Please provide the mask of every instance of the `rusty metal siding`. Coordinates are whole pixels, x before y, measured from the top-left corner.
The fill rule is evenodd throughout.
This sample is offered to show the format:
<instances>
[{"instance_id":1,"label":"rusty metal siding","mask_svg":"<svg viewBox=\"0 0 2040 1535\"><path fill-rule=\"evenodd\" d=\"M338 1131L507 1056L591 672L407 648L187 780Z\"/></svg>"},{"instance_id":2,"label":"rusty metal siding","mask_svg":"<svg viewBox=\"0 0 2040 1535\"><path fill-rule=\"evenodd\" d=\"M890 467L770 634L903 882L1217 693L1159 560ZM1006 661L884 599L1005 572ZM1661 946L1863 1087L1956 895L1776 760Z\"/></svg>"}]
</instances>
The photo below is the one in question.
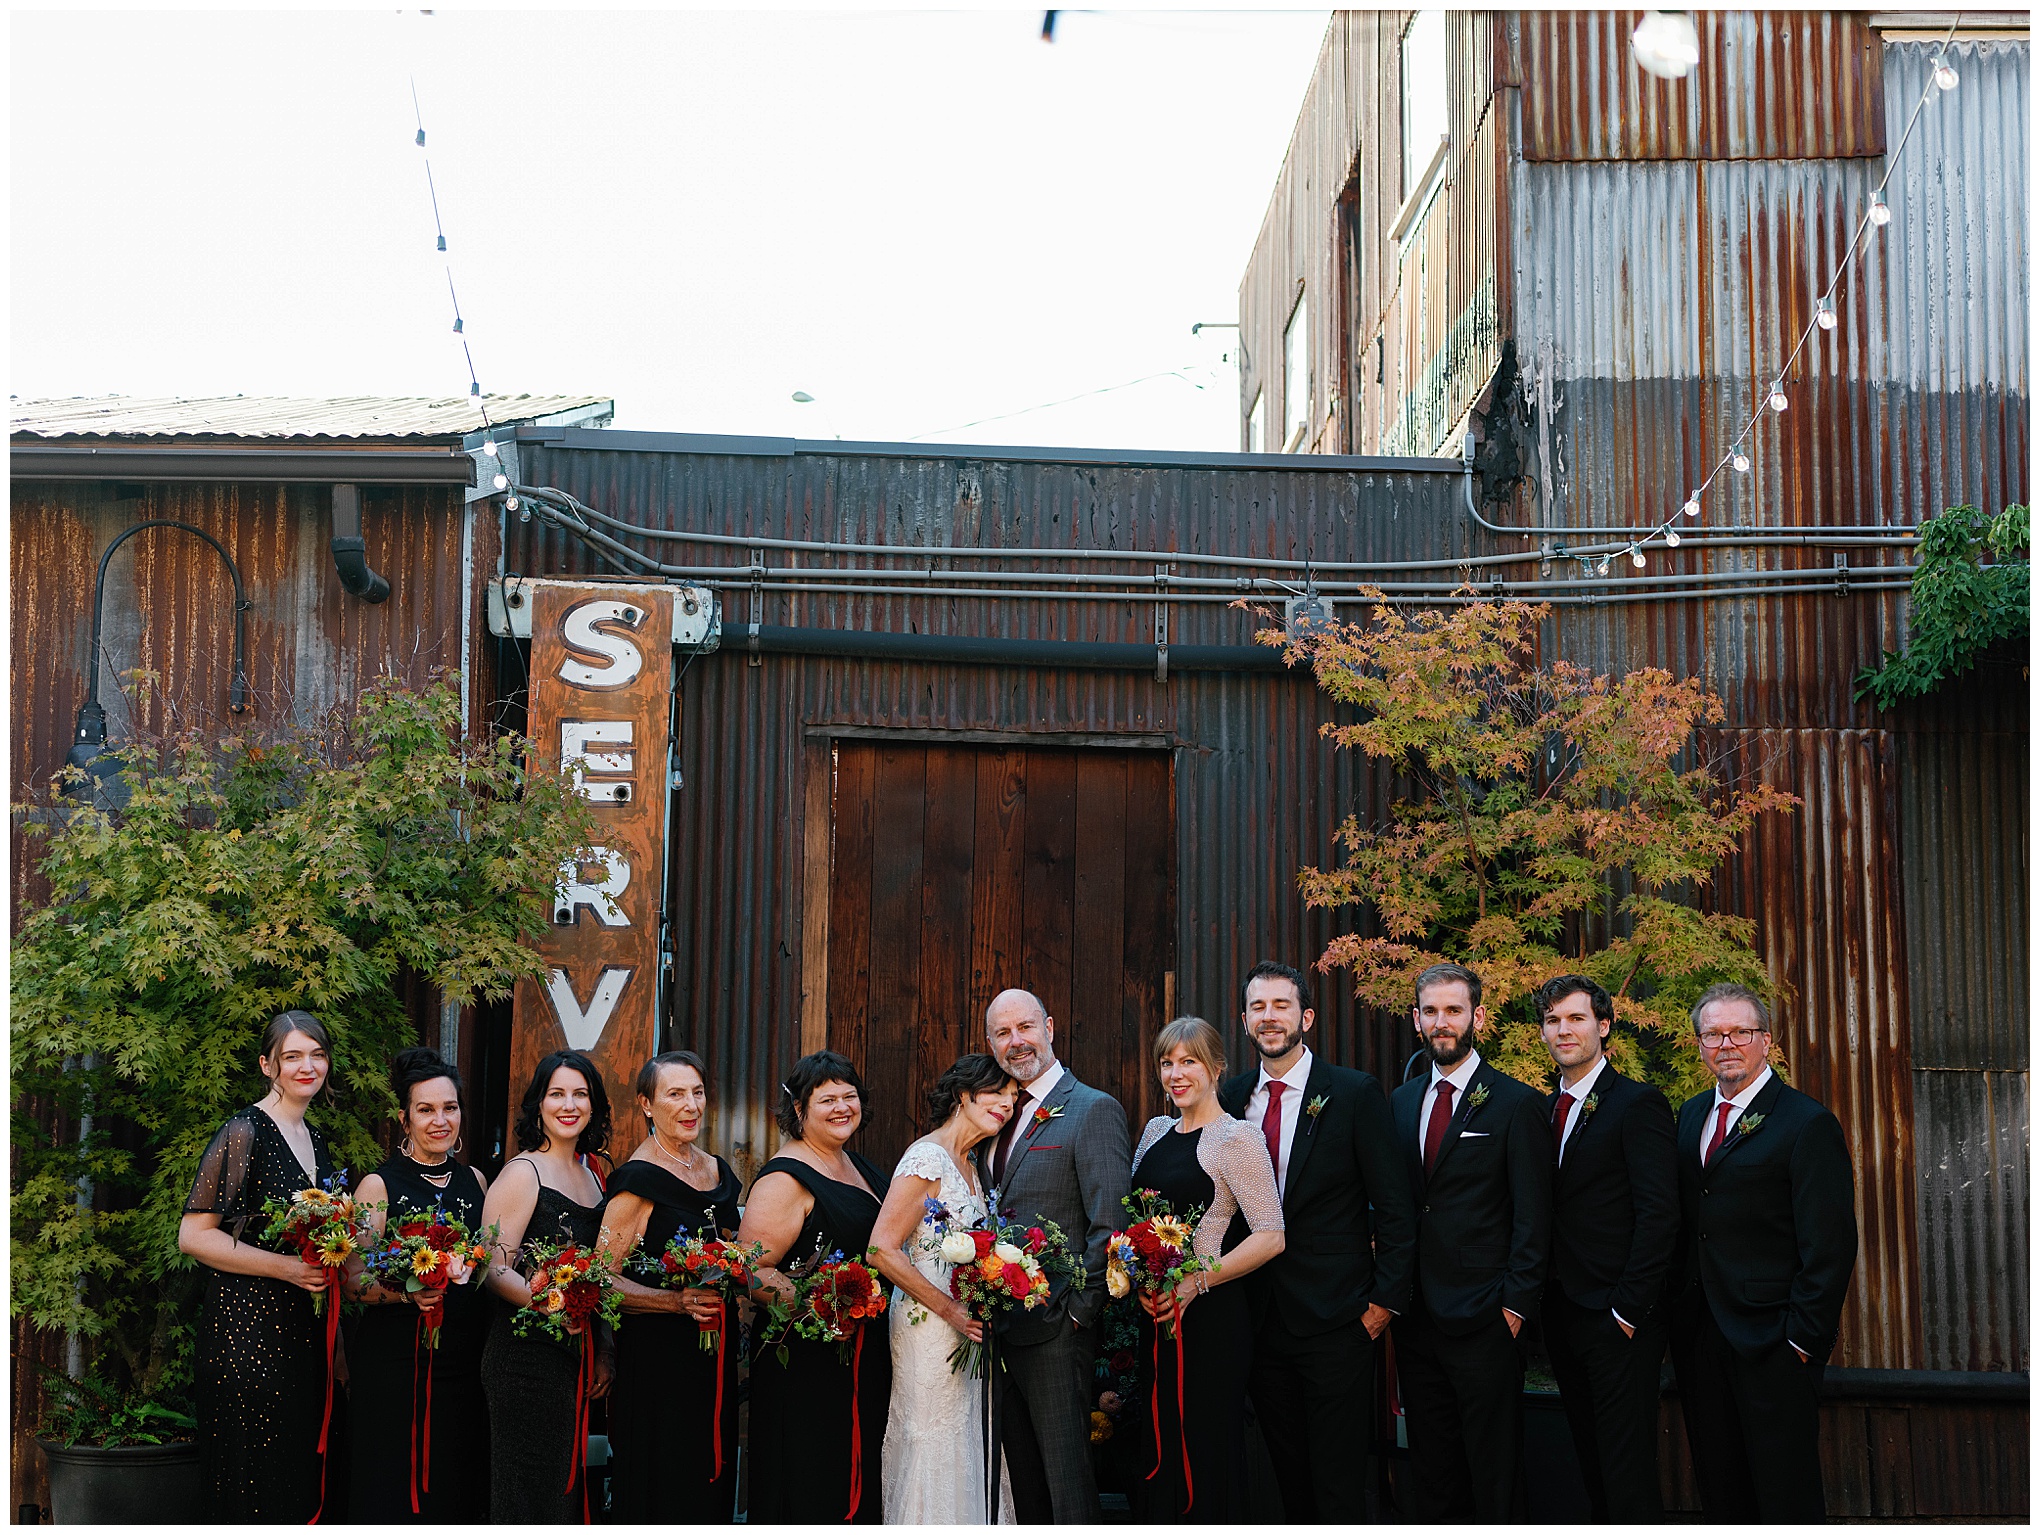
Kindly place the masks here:
<instances>
[{"instance_id":1,"label":"rusty metal siding","mask_svg":"<svg viewBox=\"0 0 2040 1535\"><path fill-rule=\"evenodd\" d=\"M1881 41L1862 14L1838 12L1695 11L1701 57L1697 68L1683 81L1662 81L1645 74L1632 59L1628 42L1643 11L1522 12L1517 22L1524 96L1523 156L1532 161L1793 159L1876 156L1885 152L1885 91L1879 71Z\"/></svg>"},{"instance_id":2,"label":"rusty metal siding","mask_svg":"<svg viewBox=\"0 0 2040 1535\"><path fill-rule=\"evenodd\" d=\"M1920 1180L1918 1194L1925 1368L2027 1371L2030 1367L2030 1076L2026 1070L1941 1070L1916 1070L1913 1089Z\"/></svg>"}]
</instances>

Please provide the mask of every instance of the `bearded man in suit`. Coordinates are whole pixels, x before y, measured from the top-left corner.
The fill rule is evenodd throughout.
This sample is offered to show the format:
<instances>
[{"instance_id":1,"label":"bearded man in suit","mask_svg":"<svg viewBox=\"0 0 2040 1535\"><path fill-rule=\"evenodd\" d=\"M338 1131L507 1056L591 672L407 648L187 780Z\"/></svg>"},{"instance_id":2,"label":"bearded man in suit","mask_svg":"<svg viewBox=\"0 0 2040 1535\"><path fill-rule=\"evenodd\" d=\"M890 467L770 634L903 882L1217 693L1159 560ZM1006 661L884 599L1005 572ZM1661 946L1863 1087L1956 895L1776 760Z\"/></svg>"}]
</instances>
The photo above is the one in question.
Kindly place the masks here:
<instances>
[{"instance_id":1,"label":"bearded man in suit","mask_svg":"<svg viewBox=\"0 0 2040 1535\"><path fill-rule=\"evenodd\" d=\"M1007 1310L997 1321L997 1347L1002 1361L1001 1442L1009 1470L1016 1516L1021 1523L1091 1523L1100 1517L1090 1450L1096 1323L1104 1302L1107 1242L1124 1218L1123 1198L1130 1190L1131 1150L1125 1110L1114 1098L1080 1082L1054 1057L1054 1024L1038 996L1011 988L994 998L985 1015L988 1050L1022 1089L1012 1117L989 1151L986 1166L1000 1212L1029 1226L1052 1220L1085 1260L1085 1279L1079 1287L1057 1280L1046 1305L1036 1310Z\"/></svg>"},{"instance_id":2,"label":"bearded man in suit","mask_svg":"<svg viewBox=\"0 0 2040 1535\"><path fill-rule=\"evenodd\" d=\"M1819 1390L1823 1368L1834 1346L1858 1247L1852 1164L1838 1119L1816 1100L1786 1085L1769 1067L1772 1015L1762 997L1746 987L1722 983L1703 992L1691 1015L1703 1058L1717 1084L1680 1109L1677 1152L1683 1217L1678 1254L1683 1270L1673 1303L1671 1343L1698 1490L1709 1523L1818 1522L1826 1516L1819 1451Z\"/></svg>"},{"instance_id":3,"label":"bearded man in suit","mask_svg":"<svg viewBox=\"0 0 2040 1535\"><path fill-rule=\"evenodd\" d=\"M1668 1329L1662 1290L1679 1232L1678 1176L1672 1111L1661 1091L1615 1071L1604 1050L1613 1024L1613 1001L1604 987L1582 975L1562 975L1541 987L1536 1000L1543 1040L1560 1072L1560 1086L1548 1102L1556 1158L1551 1259L1541 1307L1545 1338L1596 1522L1649 1523L1663 1518L1657 1456L1659 1385Z\"/></svg>"},{"instance_id":4,"label":"bearded man in suit","mask_svg":"<svg viewBox=\"0 0 2040 1535\"><path fill-rule=\"evenodd\" d=\"M1285 1217L1285 1252L1246 1280L1257 1314L1250 1392L1268 1449L1287 1523L1344 1522L1361 1517L1373 1485L1369 1472L1374 1439L1374 1346L1395 1313L1407 1310L1415 1214L1385 1094L1373 1075L1329 1064L1305 1043L1316 1019L1306 976L1289 966L1263 960L1250 971L1242 987L1242 1024L1261 1059L1256 1070L1231 1077L1219 1089L1221 1107L1263 1133L1273 1162Z\"/></svg>"},{"instance_id":5,"label":"bearded man in suit","mask_svg":"<svg viewBox=\"0 0 2040 1535\"><path fill-rule=\"evenodd\" d=\"M1549 1245L1553 1156L1543 1096L1482 1060L1476 1044L1487 1023L1478 974L1457 964L1437 964L1418 975L1412 1017L1432 1056L1432 1070L1395 1090L1391 1106L1417 1213L1416 1275L1410 1310L1393 1322L1393 1339L1410 1452L1413 1516L1427 1522L1521 1522L1525 1516L1520 1329L1537 1312Z\"/></svg>"}]
</instances>

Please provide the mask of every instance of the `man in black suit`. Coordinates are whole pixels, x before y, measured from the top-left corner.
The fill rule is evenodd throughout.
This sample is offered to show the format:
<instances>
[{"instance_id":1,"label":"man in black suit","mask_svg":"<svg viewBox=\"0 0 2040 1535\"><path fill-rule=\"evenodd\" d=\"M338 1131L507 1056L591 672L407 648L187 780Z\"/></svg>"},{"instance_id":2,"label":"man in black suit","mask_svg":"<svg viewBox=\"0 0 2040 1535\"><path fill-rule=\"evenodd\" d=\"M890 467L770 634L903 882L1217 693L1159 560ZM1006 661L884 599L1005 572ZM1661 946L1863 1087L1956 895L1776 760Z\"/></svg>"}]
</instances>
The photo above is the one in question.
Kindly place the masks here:
<instances>
[{"instance_id":1,"label":"man in black suit","mask_svg":"<svg viewBox=\"0 0 2040 1535\"><path fill-rule=\"evenodd\" d=\"M1392 1112L1418 1213L1416 1277L1410 1310L1392 1324L1395 1353L1411 1458L1412 1514L1425 1522L1520 1522L1524 1516L1521 1326L1537 1312L1550 1235L1553 1152L1542 1095L1481 1060L1475 1044L1486 1023L1479 976L1457 964L1438 964L1418 975L1413 1019L1433 1058L1431 1072L1396 1089Z\"/></svg>"},{"instance_id":2,"label":"man in black suit","mask_svg":"<svg viewBox=\"0 0 2040 1535\"><path fill-rule=\"evenodd\" d=\"M1617 1073L1604 1052L1613 1021L1612 998L1587 976L1563 975L1541 987L1537 999L1543 1040L1560 1072L1560 1085L1548 1108L1557 1164L1554 1185L1551 1261L1541 1307L1544 1334L1596 1522L1657 1522L1663 1518L1657 1455L1659 1383L1668 1332L1662 1290L1680 1228L1674 1117L1661 1091Z\"/></svg>"},{"instance_id":3,"label":"man in black suit","mask_svg":"<svg viewBox=\"0 0 2040 1535\"><path fill-rule=\"evenodd\" d=\"M1374 1345L1394 1313L1407 1309L1415 1223L1410 1190L1396 1147L1387 1098L1374 1077L1318 1059L1305 1043L1315 1019L1308 980L1289 966L1263 960L1242 985L1242 1024L1261 1058L1258 1070L1231 1077L1220 1088L1221 1107L1262 1132L1274 1164L1285 1217L1285 1252L1247 1280L1258 1311L1251 1390L1288 1523L1347 1522L1362 1517L1373 1482L1369 1474L1374 1436Z\"/></svg>"},{"instance_id":4,"label":"man in black suit","mask_svg":"<svg viewBox=\"0 0 2040 1535\"><path fill-rule=\"evenodd\" d=\"M1840 1124L1820 1103L1786 1085L1768 1066L1772 1018L1764 999L1745 987L1724 983L1705 990L1691 1014L1703 1056L1717 1087L1690 1099L1680 1110L1677 1151L1681 1191L1680 1284L1674 1290L1671 1343L1698 1488L1708 1522L1816 1522L1826 1515L1819 1454L1819 1388L1824 1364L1833 1349L1857 1252L1853 1171Z\"/></svg>"}]
</instances>

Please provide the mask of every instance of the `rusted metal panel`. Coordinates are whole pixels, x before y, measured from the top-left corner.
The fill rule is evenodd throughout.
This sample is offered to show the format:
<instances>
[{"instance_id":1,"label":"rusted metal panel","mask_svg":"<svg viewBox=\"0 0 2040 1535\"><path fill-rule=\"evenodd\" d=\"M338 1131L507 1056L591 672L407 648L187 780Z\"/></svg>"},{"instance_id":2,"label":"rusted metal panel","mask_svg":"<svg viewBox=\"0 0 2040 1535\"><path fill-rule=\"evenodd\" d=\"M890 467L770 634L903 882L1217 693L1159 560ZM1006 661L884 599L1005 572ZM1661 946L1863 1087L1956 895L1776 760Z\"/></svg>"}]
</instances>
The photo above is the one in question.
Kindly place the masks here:
<instances>
[{"instance_id":1,"label":"rusted metal panel","mask_svg":"<svg viewBox=\"0 0 2040 1535\"><path fill-rule=\"evenodd\" d=\"M430 398L353 397L319 398L248 396L216 397L78 397L10 402L10 435L19 438L351 439L393 441L426 438L449 439L517 423L600 425L613 415L613 402L598 395L522 395Z\"/></svg>"},{"instance_id":2,"label":"rusted metal panel","mask_svg":"<svg viewBox=\"0 0 2040 1535\"><path fill-rule=\"evenodd\" d=\"M1913 1090L1919 1172L1918 1213L1925 1364L1932 1369L2021 1370L2030 1369L2030 1080L2028 1071L1939 1068L1915 1069Z\"/></svg>"},{"instance_id":3,"label":"rusted metal panel","mask_svg":"<svg viewBox=\"0 0 2040 1535\"><path fill-rule=\"evenodd\" d=\"M533 591L529 729L538 761L572 776L599 827L587 860L555 888L551 926L539 947L550 968L546 983L525 979L516 986L509 1093L511 1123L536 1065L549 1053L562 1048L586 1054L605 1079L618 1141L607 1149L619 1160L635 1126L633 1088L638 1068L655 1050L662 939L661 875L665 867L674 593L644 586L622 594L545 584Z\"/></svg>"},{"instance_id":4,"label":"rusted metal panel","mask_svg":"<svg viewBox=\"0 0 2040 1535\"><path fill-rule=\"evenodd\" d=\"M1539 12L1519 15L1523 87L1523 155L1532 161L1851 158L1882 155L1887 143L1881 41L1861 14L1839 12L1695 11L1701 55L1697 68L1681 81L1662 81L1644 73L1630 55L1629 38L1645 11Z\"/></svg>"},{"instance_id":5,"label":"rusted metal panel","mask_svg":"<svg viewBox=\"0 0 2040 1535\"><path fill-rule=\"evenodd\" d=\"M1753 828L1702 899L1756 922L1755 943L1780 994L1776 1034L1795 1086L1825 1104L1839 1119L1855 1165L1859 1253L1834 1359L1844 1366L1919 1368L1923 1352L1910 1014L1898 850L1899 816L1893 741L1884 731L1763 729L1702 734L1702 756L1721 758L1734 781L1771 784L1799 796L1803 805L1792 817L1769 816Z\"/></svg>"}]
</instances>

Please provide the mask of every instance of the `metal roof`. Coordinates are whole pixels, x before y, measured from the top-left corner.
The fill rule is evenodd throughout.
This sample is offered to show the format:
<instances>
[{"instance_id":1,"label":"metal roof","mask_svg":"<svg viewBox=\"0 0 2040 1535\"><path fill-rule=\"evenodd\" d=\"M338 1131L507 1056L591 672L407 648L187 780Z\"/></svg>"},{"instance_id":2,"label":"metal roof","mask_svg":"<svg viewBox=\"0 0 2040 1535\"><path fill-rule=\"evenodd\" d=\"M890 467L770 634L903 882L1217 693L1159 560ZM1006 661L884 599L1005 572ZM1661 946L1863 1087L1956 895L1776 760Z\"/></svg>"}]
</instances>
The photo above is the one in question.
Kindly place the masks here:
<instances>
[{"instance_id":1,"label":"metal roof","mask_svg":"<svg viewBox=\"0 0 2040 1535\"><path fill-rule=\"evenodd\" d=\"M110 396L33 400L10 399L10 433L13 438L226 439L346 439L384 441L456 440L492 425L600 426L614 416L614 400L595 395L545 395L307 398L239 395L207 398Z\"/></svg>"}]
</instances>

